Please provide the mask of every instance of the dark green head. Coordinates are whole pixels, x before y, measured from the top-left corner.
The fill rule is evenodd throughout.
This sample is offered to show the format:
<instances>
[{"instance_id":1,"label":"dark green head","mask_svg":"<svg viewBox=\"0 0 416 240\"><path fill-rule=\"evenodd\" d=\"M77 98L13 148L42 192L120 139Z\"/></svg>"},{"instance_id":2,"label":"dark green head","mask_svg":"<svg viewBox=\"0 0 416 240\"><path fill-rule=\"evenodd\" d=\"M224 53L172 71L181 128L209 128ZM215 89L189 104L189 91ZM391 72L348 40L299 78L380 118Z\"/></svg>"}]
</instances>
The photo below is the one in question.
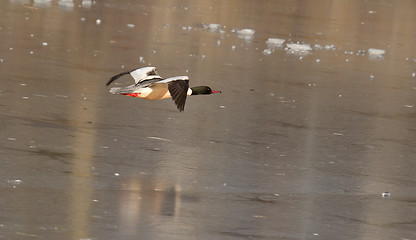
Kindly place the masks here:
<instances>
[{"instance_id":1,"label":"dark green head","mask_svg":"<svg viewBox=\"0 0 416 240\"><path fill-rule=\"evenodd\" d=\"M196 86L198 87L193 87L191 88L192 92L191 96L192 95L197 95L206 94L221 93L221 91L215 91L211 90L211 88L207 86Z\"/></svg>"}]
</instances>

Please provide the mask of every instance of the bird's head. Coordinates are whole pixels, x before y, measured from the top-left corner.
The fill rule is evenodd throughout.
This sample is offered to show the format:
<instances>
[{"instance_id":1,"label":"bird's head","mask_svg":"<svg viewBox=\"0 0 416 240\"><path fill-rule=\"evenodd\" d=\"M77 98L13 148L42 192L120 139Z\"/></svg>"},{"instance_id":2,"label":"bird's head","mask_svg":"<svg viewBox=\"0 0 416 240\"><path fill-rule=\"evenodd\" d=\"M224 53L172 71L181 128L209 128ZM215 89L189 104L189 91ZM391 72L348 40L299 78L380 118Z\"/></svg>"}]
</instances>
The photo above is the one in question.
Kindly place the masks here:
<instances>
[{"instance_id":1,"label":"bird's head","mask_svg":"<svg viewBox=\"0 0 416 240\"><path fill-rule=\"evenodd\" d=\"M215 91L211 90L211 88L207 86L196 86L198 87L193 87L191 88L192 92L192 95L199 95L206 94L221 93L221 91Z\"/></svg>"}]
</instances>

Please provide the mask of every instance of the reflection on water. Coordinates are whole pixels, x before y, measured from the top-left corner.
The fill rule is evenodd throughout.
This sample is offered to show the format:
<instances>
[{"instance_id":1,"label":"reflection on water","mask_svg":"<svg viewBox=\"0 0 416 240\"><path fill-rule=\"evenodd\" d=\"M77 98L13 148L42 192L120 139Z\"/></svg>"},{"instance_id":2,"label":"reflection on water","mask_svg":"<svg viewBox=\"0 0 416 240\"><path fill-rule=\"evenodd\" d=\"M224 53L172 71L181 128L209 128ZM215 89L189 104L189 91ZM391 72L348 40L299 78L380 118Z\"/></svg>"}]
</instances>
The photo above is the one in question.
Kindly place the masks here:
<instances>
[{"instance_id":1,"label":"reflection on water","mask_svg":"<svg viewBox=\"0 0 416 240\"><path fill-rule=\"evenodd\" d=\"M2 188L6 193L1 196L0 238L12 239L23 237L83 239L201 239L277 239L335 239L414 238L414 211L415 188L413 159L415 155L415 76L416 62L413 1L269 1L256 2L245 0L232 1L130 1L14 0L0 3L0 62L1 86L0 141ZM178 113L170 100L152 102L108 94L105 83L115 72L154 64L163 76L190 75L191 85L209 85L224 92L216 96L189 97L184 113ZM370 48L384 50L382 55L369 54ZM391 198L383 199L380 193L391 192ZM278 38L278 46L269 44Z\"/></svg>"}]
</instances>

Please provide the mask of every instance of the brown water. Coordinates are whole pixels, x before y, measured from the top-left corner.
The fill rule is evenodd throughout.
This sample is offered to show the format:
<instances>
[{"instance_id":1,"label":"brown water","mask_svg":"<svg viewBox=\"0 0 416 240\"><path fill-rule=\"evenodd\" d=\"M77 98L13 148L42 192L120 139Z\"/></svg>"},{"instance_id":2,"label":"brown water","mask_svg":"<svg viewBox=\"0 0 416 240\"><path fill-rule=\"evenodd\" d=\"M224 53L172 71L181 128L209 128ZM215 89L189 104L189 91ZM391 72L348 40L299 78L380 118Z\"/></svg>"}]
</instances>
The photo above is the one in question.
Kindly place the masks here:
<instances>
[{"instance_id":1,"label":"brown water","mask_svg":"<svg viewBox=\"0 0 416 240\"><path fill-rule=\"evenodd\" d=\"M131 1L33 1L3 0L0 5L0 238L5 239L350 239L416 239L416 47L416 3L412 1L354 1L350 0L288 1ZM171 100L149 101L109 94L105 83L115 73L149 65L156 66L161 76L189 75L192 86L207 85L223 94L189 97L183 113L179 113ZM286 42L310 44L312 50L302 53L285 50ZM267 38L286 39L283 48L267 48ZM255 34L241 38L235 30L254 29ZM385 49L384 56L370 56L368 48ZM219 29L207 28L211 23L220 24ZM383 192L391 193L390 197L382 197Z\"/></svg>"}]
</instances>

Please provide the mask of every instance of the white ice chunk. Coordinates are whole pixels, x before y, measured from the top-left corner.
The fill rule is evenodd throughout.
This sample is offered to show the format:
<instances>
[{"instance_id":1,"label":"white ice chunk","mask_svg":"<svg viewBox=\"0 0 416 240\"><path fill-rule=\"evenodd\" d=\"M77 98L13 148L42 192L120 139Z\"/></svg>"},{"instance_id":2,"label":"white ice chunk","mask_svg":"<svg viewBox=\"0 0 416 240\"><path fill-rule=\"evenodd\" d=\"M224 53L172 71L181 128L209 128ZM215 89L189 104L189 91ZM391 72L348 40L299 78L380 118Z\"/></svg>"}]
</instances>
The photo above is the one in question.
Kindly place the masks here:
<instances>
[{"instance_id":1,"label":"white ice chunk","mask_svg":"<svg viewBox=\"0 0 416 240\"><path fill-rule=\"evenodd\" d=\"M237 34L246 35L254 35L255 31L256 30L250 29L240 29L242 30L237 30Z\"/></svg>"},{"instance_id":2,"label":"white ice chunk","mask_svg":"<svg viewBox=\"0 0 416 240\"><path fill-rule=\"evenodd\" d=\"M264 55L270 55L272 52L272 50L270 49L264 49L263 52Z\"/></svg>"},{"instance_id":3,"label":"white ice chunk","mask_svg":"<svg viewBox=\"0 0 416 240\"><path fill-rule=\"evenodd\" d=\"M220 24L212 23L211 23L207 25L207 28L211 30L216 30L220 28Z\"/></svg>"},{"instance_id":4,"label":"white ice chunk","mask_svg":"<svg viewBox=\"0 0 416 240\"><path fill-rule=\"evenodd\" d=\"M255 31L256 30L250 29L240 29L242 30L237 30L236 33L239 38L242 38L247 41L245 42L249 42L253 39Z\"/></svg>"},{"instance_id":5,"label":"white ice chunk","mask_svg":"<svg viewBox=\"0 0 416 240\"><path fill-rule=\"evenodd\" d=\"M134 24L127 24L127 27L132 28L136 27L135 26Z\"/></svg>"},{"instance_id":6,"label":"white ice chunk","mask_svg":"<svg viewBox=\"0 0 416 240\"><path fill-rule=\"evenodd\" d=\"M97 19L96 22L97 25L100 25L102 21L100 20L102 19Z\"/></svg>"},{"instance_id":7,"label":"white ice chunk","mask_svg":"<svg viewBox=\"0 0 416 240\"><path fill-rule=\"evenodd\" d=\"M336 50L335 46L332 44L330 45L325 45L324 48L326 50Z\"/></svg>"},{"instance_id":8,"label":"white ice chunk","mask_svg":"<svg viewBox=\"0 0 416 240\"><path fill-rule=\"evenodd\" d=\"M92 5L92 0L82 0L82 7L86 8L90 8Z\"/></svg>"},{"instance_id":9,"label":"white ice chunk","mask_svg":"<svg viewBox=\"0 0 416 240\"><path fill-rule=\"evenodd\" d=\"M283 47L283 43L285 42L285 39L273 38L268 38L268 41L267 39L266 43L269 49L274 48L279 48Z\"/></svg>"},{"instance_id":10,"label":"white ice chunk","mask_svg":"<svg viewBox=\"0 0 416 240\"><path fill-rule=\"evenodd\" d=\"M385 53L385 50L383 49L370 48L368 49L368 53L370 57L371 58L383 58Z\"/></svg>"},{"instance_id":11,"label":"white ice chunk","mask_svg":"<svg viewBox=\"0 0 416 240\"><path fill-rule=\"evenodd\" d=\"M74 4L73 0L59 0L58 2L58 6L60 7L69 8L74 8Z\"/></svg>"},{"instance_id":12,"label":"white ice chunk","mask_svg":"<svg viewBox=\"0 0 416 240\"><path fill-rule=\"evenodd\" d=\"M312 49L310 45L308 44L292 43L288 43L287 46L289 49L295 52L307 52L312 51Z\"/></svg>"}]
</instances>

